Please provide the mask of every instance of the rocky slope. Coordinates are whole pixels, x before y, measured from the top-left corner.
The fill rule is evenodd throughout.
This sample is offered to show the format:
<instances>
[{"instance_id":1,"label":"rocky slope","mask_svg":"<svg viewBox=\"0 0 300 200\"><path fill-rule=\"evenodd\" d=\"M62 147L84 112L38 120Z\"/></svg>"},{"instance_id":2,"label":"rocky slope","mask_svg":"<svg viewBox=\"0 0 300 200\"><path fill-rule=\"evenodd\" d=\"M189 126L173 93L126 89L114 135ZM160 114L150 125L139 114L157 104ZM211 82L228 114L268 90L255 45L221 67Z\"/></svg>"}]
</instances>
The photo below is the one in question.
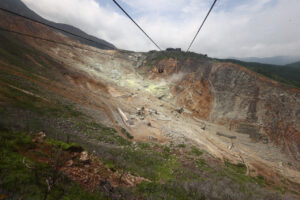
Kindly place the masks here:
<instances>
[{"instance_id":1,"label":"rocky slope","mask_svg":"<svg viewBox=\"0 0 300 200\"><path fill-rule=\"evenodd\" d=\"M230 63L216 62L211 59L199 56L194 57L188 56L182 58L182 55L173 55L174 58L179 57L180 59L159 58L160 55L151 55L149 66L152 71L151 76L169 77L175 74L182 73L182 78L172 88L172 94L176 100L176 102L194 116L200 119L224 126L231 130L239 133L248 135L252 142L265 144L272 143L280 147L282 151L295 160L295 165L299 168L300 132L300 90L289 87L268 79L240 66ZM162 74L157 73L159 68L165 68Z\"/></svg>"},{"instance_id":2,"label":"rocky slope","mask_svg":"<svg viewBox=\"0 0 300 200\"><path fill-rule=\"evenodd\" d=\"M163 65L165 70L161 75L168 74L170 76L175 73L181 73L185 74L180 82L174 88L173 94L179 104L201 119L225 126L232 130L243 134L247 134L254 142L260 142L265 143L272 142L282 147L285 152L299 162L300 138L300 90L288 87L263 77L237 65L229 63L215 62L210 59L198 57L200 58L188 59L179 62L173 59L157 61L153 70L154 72ZM177 70L169 70L172 68Z\"/></svg>"},{"instance_id":3,"label":"rocky slope","mask_svg":"<svg viewBox=\"0 0 300 200\"><path fill-rule=\"evenodd\" d=\"M243 66L257 73L270 78L279 82L290 85L290 86L300 88L300 75L299 77L300 71L299 62L294 63L287 65L277 65L265 64L249 62L245 62L237 60L231 59L219 59L220 61L225 62L235 63L235 64Z\"/></svg>"},{"instance_id":4,"label":"rocky slope","mask_svg":"<svg viewBox=\"0 0 300 200\"><path fill-rule=\"evenodd\" d=\"M77 142L94 154L106 161L111 161L121 169L127 170L152 181L150 185L142 185L140 190L147 193L152 199L172 197L163 195L176 194L175 190L179 190L184 194L191 194L190 199L200 198L197 194L202 193L211 198L222 199L226 192L221 184L225 183L234 194L229 196L235 199L264 199L254 194L245 194L239 191L259 183L261 179L253 179L247 175L262 177L270 184L283 185L292 191L299 191L300 176L299 159L299 90L291 88L265 78L237 65L219 62L199 54L175 52L138 53L113 50L101 50L81 44L40 25L30 23L2 14L0 20L2 26L16 30L45 37L84 48L85 50L5 33L1 33L0 68L1 72L0 91L0 127L31 132L44 131L51 137L70 142ZM237 164L238 173L234 172L234 176L230 176L232 171L220 170L221 160L228 167L228 161ZM189 154L194 147L201 149L197 154L205 155L199 160ZM165 188L157 194L150 191ZM269 194L265 188L262 193ZM209 189L205 189L204 185L209 185ZM241 188L235 185L243 184ZM202 183L199 179L207 181Z\"/></svg>"}]
</instances>

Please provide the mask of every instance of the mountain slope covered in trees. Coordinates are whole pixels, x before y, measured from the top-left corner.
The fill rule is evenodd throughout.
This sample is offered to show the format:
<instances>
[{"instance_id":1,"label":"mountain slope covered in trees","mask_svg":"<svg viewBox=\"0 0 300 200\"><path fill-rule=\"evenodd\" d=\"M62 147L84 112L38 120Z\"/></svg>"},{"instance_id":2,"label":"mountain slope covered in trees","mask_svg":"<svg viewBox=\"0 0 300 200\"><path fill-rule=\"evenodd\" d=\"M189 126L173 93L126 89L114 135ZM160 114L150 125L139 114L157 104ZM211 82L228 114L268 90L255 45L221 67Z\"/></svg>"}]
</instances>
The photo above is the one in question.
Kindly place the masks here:
<instances>
[{"instance_id":1,"label":"mountain slope covered in trees","mask_svg":"<svg viewBox=\"0 0 300 200\"><path fill-rule=\"evenodd\" d=\"M274 80L278 81L282 83L288 84L292 86L300 88L300 62L298 62L286 65L274 65L266 64L251 62L246 62L238 60L232 59L216 59L223 62L229 62L237 64L245 67L253 71L263 75Z\"/></svg>"}]
</instances>

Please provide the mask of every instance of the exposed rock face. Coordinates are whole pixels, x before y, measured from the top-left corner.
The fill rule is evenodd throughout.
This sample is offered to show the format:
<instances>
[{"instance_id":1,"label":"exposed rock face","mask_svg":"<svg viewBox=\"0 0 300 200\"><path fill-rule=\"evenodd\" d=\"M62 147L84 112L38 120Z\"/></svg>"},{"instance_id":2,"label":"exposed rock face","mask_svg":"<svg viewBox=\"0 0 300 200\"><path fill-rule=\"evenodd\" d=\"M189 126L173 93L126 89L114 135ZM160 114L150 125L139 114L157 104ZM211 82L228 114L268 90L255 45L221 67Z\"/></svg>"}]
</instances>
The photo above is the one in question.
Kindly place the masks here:
<instances>
[{"instance_id":1,"label":"exposed rock face","mask_svg":"<svg viewBox=\"0 0 300 200\"><path fill-rule=\"evenodd\" d=\"M184 80L183 80L174 88L173 93L177 95L177 103L187 108L191 111L192 111L194 115L202 119L207 119L209 115L212 108L213 102L213 98L210 90L209 83L205 80L198 80L195 78L195 74L188 74Z\"/></svg>"},{"instance_id":2,"label":"exposed rock face","mask_svg":"<svg viewBox=\"0 0 300 200\"><path fill-rule=\"evenodd\" d=\"M158 72L158 68L165 68L163 78L167 73L170 76L176 73L183 73L184 77L173 86L172 93L178 104L191 111L193 115L199 118L228 127L229 129L243 134L247 134L254 142L261 142L265 144L271 142L282 147L283 151L297 160L300 160L300 91L277 83L261 76L240 66L229 63L222 63L214 62L206 58L200 59L187 59L180 62L176 61L176 72L175 69L175 60L161 61L155 66L153 72Z\"/></svg>"},{"instance_id":3,"label":"exposed rock face","mask_svg":"<svg viewBox=\"0 0 300 200\"><path fill-rule=\"evenodd\" d=\"M214 107L211 112L210 118L212 122L222 123L239 132L247 134L255 141L266 141L265 134L269 137L269 139L277 144L282 146L286 153L292 155L295 159L299 159L300 145L299 113L300 107L300 92L295 90L294 91L275 84L247 70L235 65L218 63L212 66L212 72L209 78L213 89L214 103Z\"/></svg>"}]
</instances>

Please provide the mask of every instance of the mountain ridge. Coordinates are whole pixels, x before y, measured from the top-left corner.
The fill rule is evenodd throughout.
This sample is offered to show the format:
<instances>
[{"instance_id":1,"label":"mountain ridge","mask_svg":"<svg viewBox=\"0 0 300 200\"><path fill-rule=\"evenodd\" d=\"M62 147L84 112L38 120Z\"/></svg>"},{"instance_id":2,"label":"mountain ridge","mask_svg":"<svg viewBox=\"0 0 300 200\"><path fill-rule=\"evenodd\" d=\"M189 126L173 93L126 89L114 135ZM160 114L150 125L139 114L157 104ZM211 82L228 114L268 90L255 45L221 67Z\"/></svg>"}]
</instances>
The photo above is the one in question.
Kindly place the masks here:
<instances>
[{"instance_id":1,"label":"mountain ridge","mask_svg":"<svg viewBox=\"0 0 300 200\"><path fill-rule=\"evenodd\" d=\"M0 3L0 7L5 9L10 10L19 14L33 19L52 26L72 33L79 36L84 37L84 38L80 38L62 31L56 30L54 28L54 31L59 32L71 38L72 39L80 42L87 45L102 49L115 49L114 45L104 40L88 34L78 28L75 27L71 25L60 23L56 23L43 18L37 14L29 8L20 0L1 0ZM89 40L83 39L85 38Z\"/></svg>"},{"instance_id":2,"label":"mountain ridge","mask_svg":"<svg viewBox=\"0 0 300 200\"><path fill-rule=\"evenodd\" d=\"M298 68L300 68L300 61L292 63L285 65L288 66Z\"/></svg>"},{"instance_id":3,"label":"mountain ridge","mask_svg":"<svg viewBox=\"0 0 300 200\"><path fill-rule=\"evenodd\" d=\"M231 62L245 67L253 71L263 75L267 77L282 83L290 85L295 87L300 88L300 75L299 77L300 71L300 62L296 62L291 64L285 65L278 65L266 64L254 62L250 62L242 61L234 59L215 59L224 62Z\"/></svg>"},{"instance_id":4,"label":"mountain ridge","mask_svg":"<svg viewBox=\"0 0 300 200\"><path fill-rule=\"evenodd\" d=\"M247 62L252 62L264 64L279 65L287 65L296 62L300 61L300 56L274 56L270 57L230 57L225 59L233 59L242 61Z\"/></svg>"}]
</instances>

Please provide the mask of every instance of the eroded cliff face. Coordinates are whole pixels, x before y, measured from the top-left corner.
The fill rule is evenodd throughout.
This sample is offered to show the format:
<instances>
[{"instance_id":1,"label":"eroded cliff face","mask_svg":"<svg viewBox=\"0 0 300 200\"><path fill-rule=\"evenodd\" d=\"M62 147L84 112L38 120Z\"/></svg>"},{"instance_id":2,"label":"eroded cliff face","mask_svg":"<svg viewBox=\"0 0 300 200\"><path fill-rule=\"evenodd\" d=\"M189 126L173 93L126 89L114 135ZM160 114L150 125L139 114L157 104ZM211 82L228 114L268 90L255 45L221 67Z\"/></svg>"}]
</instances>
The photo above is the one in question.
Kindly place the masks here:
<instances>
[{"instance_id":1,"label":"eroded cliff face","mask_svg":"<svg viewBox=\"0 0 300 200\"><path fill-rule=\"evenodd\" d=\"M198 80L195 78L195 74L189 74L179 84L174 87L173 92L174 96L176 96L176 101L178 104L183 106L192 112L193 115L198 117L201 119L207 119L209 116L212 109L213 103L213 97L210 89L209 84L206 80Z\"/></svg>"},{"instance_id":2,"label":"eroded cliff face","mask_svg":"<svg viewBox=\"0 0 300 200\"><path fill-rule=\"evenodd\" d=\"M282 151L296 160L300 161L300 91L297 89L293 89L261 76L249 70L237 65L229 63L220 63L207 58L192 58L187 57L179 61L175 59L162 60L153 65L154 69L151 76L160 77L173 76L177 73L184 74L181 80L176 82L172 87L172 94L178 104L183 107L190 113L200 119L209 121L226 127L233 131L248 135L255 142L266 144L273 143L281 147ZM163 71L160 76L159 70Z\"/></svg>"},{"instance_id":3,"label":"eroded cliff face","mask_svg":"<svg viewBox=\"0 0 300 200\"><path fill-rule=\"evenodd\" d=\"M271 142L281 146L284 151L299 161L300 143L299 137L300 133L299 124L300 117L299 113L300 107L299 97L300 94L298 90L294 90L275 83L236 65L217 63L212 66L212 72L209 78L212 85L214 98L215 98L214 106L209 119L217 123L223 123L231 129L241 133L248 134L254 141L266 143Z\"/></svg>"}]
</instances>

